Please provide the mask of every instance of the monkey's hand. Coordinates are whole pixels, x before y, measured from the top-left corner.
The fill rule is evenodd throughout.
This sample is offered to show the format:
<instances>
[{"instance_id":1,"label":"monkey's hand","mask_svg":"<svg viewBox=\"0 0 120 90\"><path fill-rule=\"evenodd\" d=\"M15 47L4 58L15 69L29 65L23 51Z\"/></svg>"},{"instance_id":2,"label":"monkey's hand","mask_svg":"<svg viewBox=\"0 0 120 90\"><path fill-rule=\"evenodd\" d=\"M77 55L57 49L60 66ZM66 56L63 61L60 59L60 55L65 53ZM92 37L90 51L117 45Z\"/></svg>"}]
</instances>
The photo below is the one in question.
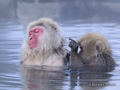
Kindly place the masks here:
<instances>
[{"instance_id":1,"label":"monkey's hand","mask_svg":"<svg viewBox=\"0 0 120 90\"><path fill-rule=\"evenodd\" d=\"M71 52L76 52L77 54L78 46L78 45L76 41L70 38L68 39L70 40L69 47L71 48Z\"/></svg>"}]
</instances>

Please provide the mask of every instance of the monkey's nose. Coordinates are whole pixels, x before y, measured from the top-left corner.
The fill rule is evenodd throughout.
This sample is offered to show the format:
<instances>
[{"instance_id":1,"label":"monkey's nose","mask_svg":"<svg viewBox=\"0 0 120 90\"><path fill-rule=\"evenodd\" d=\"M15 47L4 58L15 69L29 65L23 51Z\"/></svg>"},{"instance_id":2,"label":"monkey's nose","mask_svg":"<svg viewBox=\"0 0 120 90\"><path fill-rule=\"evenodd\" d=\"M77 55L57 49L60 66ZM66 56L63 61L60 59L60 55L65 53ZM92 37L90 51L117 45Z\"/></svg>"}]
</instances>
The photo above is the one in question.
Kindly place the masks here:
<instances>
[{"instance_id":1,"label":"monkey's nose","mask_svg":"<svg viewBox=\"0 0 120 90\"><path fill-rule=\"evenodd\" d=\"M29 39L32 40L32 37Z\"/></svg>"}]
</instances>

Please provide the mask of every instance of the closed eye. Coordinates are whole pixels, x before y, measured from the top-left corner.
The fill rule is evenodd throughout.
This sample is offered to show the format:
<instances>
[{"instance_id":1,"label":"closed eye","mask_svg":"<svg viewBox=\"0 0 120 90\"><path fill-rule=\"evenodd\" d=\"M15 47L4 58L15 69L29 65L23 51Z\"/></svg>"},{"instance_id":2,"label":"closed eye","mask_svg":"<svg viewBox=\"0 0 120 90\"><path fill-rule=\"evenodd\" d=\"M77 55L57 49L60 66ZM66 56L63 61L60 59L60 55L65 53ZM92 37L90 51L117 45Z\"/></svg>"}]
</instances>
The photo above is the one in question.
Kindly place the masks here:
<instances>
[{"instance_id":1,"label":"closed eye","mask_svg":"<svg viewBox=\"0 0 120 90\"><path fill-rule=\"evenodd\" d=\"M38 33L40 31L37 29L33 31L36 33Z\"/></svg>"},{"instance_id":2,"label":"closed eye","mask_svg":"<svg viewBox=\"0 0 120 90\"><path fill-rule=\"evenodd\" d=\"M29 35L32 35L33 33L33 31L31 31L30 30Z\"/></svg>"}]
</instances>

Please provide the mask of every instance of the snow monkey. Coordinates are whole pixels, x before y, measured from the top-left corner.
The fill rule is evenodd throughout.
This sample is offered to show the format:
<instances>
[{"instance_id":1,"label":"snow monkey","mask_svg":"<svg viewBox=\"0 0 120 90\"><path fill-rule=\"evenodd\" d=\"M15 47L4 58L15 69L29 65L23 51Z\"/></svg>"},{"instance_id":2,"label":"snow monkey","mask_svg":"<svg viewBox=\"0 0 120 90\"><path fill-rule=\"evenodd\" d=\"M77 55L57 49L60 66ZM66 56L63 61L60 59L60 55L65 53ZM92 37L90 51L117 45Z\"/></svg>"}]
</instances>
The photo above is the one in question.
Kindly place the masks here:
<instances>
[{"instance_id":1,"label":"snow monkey","mask_svg":"<svg viewBox=\"0 0 120 90\"><path fill-rule=\"evenodd\" d=\"M34 21L29 24L27 28L26 35L23 41L22 47L22 51L21 55L23 64L28 65L36 65L43 66L41 65L52 66L60 66L60 67L65 65L65 63L66 51L64 47L65 43L65 41L63 37L61 35L59 31L59 27L57 23L54 21L50 19L46 18L41 18L41 19Z\"/></svg>"},{"instance_id":2,"label":"snow monkey","mask_svg":"<svg viewBox=\"0 0 120 90\"><path fill-rule=\"evenodd\" d=\"M115 66L116 64L113 58L112 57L112 52L110 48L110 46L107 41L104 37L98 34L94 33L89 33L85 35L76 42L75 40L69 39L71 40L69 46L70 48L71 46L70 58L71 58L70 62L71 60L71 66ZM78 53L78 48L80 48L80 50Z\"/></svg>"}]
</instances>

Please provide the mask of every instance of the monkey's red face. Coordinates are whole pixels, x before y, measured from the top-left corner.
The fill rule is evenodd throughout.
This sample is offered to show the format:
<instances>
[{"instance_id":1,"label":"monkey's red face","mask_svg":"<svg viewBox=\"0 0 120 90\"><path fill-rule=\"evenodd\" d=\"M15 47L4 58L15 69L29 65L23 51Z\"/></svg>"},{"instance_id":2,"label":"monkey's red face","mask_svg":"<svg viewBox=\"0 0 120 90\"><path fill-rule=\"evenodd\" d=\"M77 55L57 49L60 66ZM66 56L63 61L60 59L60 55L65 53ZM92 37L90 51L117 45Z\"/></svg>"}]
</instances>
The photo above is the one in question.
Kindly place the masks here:
<instances>
[{"instance_id":1,"label":"monkey's red face","mask_svg":"<svg viewBox=\"0 0 120 90\"><path fill-rule=\"evenodd\" d=\"M29 32L29 37L28 44L30 49L33 49L37 47L39 39L39 35L40 37L43 33L43 28L41 27L36 27L32 28Z\"/></svg>"}]
</instances>

